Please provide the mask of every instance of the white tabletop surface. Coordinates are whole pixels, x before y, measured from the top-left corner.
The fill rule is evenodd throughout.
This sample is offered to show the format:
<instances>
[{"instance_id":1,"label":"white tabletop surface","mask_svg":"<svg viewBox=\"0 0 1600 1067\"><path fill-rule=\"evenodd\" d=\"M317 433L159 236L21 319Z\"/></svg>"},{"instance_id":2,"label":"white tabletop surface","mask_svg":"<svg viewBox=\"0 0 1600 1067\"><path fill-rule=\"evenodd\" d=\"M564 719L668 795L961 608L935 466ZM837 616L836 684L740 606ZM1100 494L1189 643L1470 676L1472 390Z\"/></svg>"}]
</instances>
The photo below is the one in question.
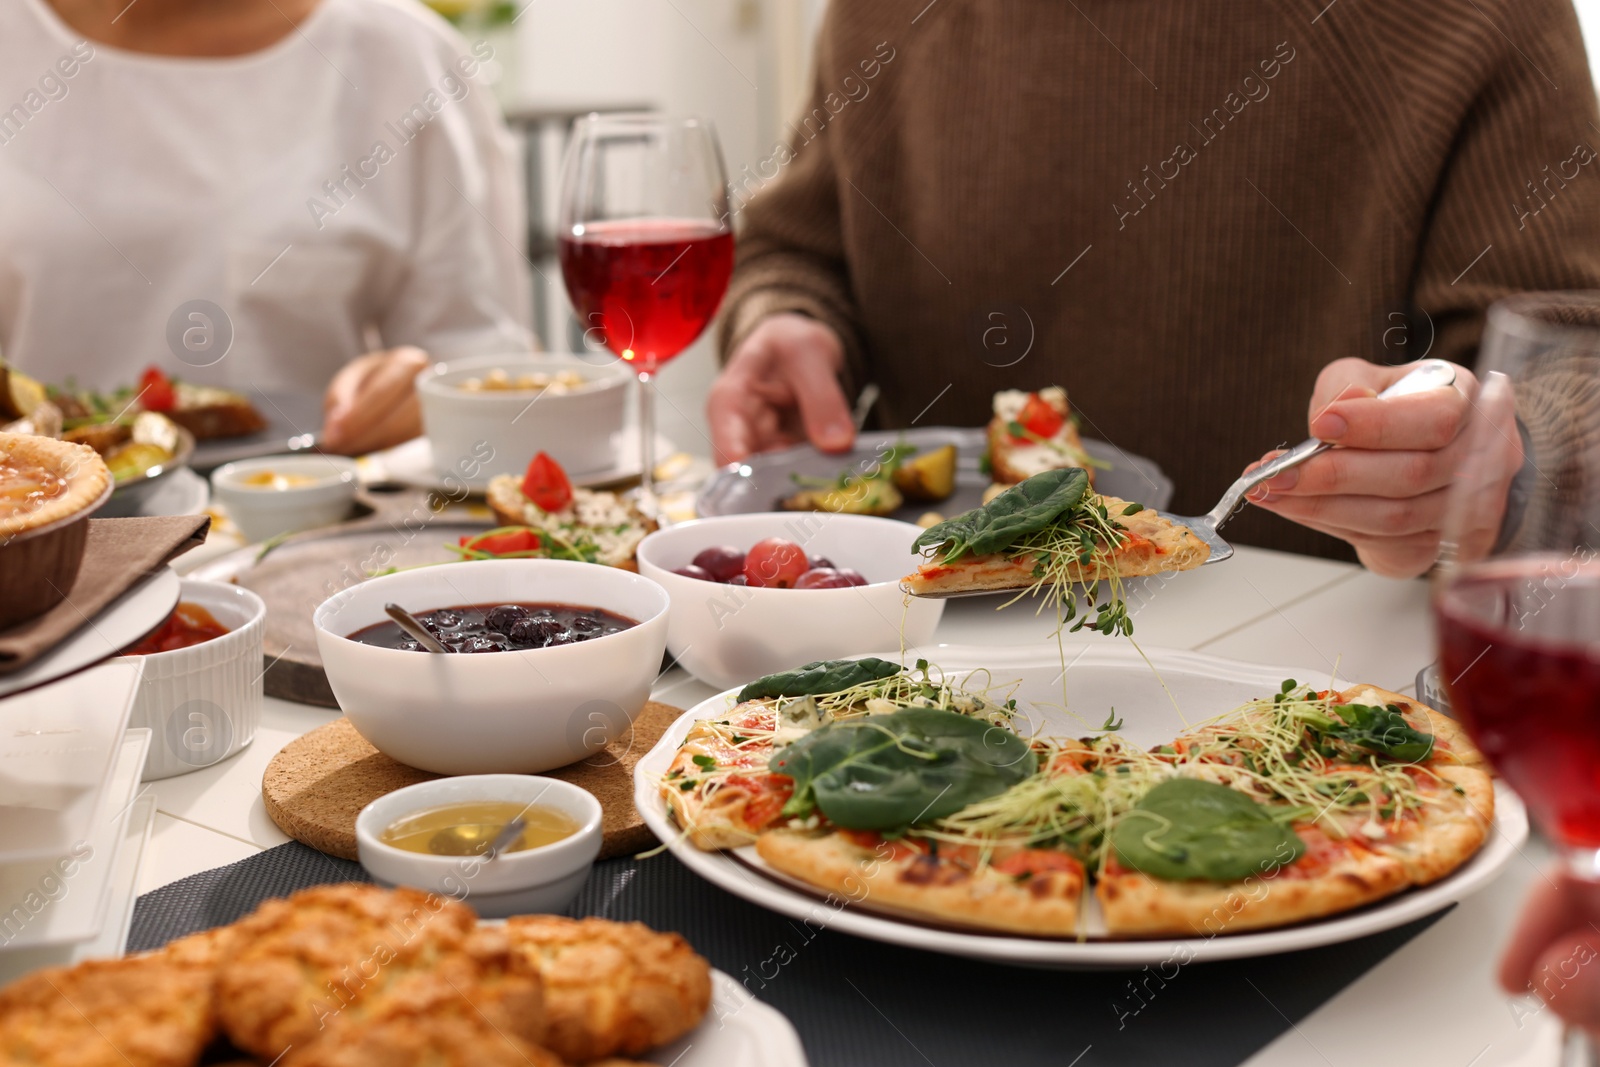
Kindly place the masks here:
<instances>
[{"instance_id":1,"label":"white tabletop surface","mask_svg":"<svg viewBox=\"0 0 1600 1067\"><path fill-rule=\"evenodd\" d=\"M1491 888L1462 904L1249 1060L1249 1067L1306 1065L1366 1067L1375 1062L1471 1067L1547 1062L1552 1020L1532 1002L1511 1001L1492 982L1494 964L1526 887L1551 862L1545 845L1535 840ZM1190 649L1272 666L1333 669L1343 678L1410 693L1418 669L1433 658L1424 583L1383 580L1351 565L1242 547L1232 561L1174 577L1135 607L1135 636L1142 646ZM147 785L157 798L158 815L139 881L142 893L197 872L237 861L290 840L268 819L259 793L266 763L287 743L338 713L270 698L253 745L220 765ZM990 600L951 601L936 637L939 642L1012 646L1050 640L1052 625L1023 604L996 613ZM653 698L685 708L713 694L713 690L676 668L660 678ZM1111 639L1077 634L1072 642Z\"/></svg>"}]
</instances>

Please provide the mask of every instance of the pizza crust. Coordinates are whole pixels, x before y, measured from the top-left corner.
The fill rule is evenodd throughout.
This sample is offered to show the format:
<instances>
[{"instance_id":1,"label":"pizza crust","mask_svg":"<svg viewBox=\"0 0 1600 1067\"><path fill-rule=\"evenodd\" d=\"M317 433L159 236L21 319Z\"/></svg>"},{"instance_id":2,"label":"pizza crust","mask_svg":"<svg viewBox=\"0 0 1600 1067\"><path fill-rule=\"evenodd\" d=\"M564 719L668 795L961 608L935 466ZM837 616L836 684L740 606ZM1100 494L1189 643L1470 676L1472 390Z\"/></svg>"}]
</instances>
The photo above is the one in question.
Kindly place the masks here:
<instances>
[{"instance_id":1,"label":"pizza crust","mask_svg":"<svg viewBox=\"0 0 1600 1067\"><path fill-rule=\"evenodd\" d=\"M1394 858L1360 848L1343 856L1317 877L1301 878L1269 873L1232 883L1163 881L1133 870L1099 874L1096 891L1109 935L1117 937L1208 936L1288 925L1349 910L1397 893L1410 885L1404 865Z\"/></svg>"},{"instance_id":2,"label":"pizza crust","mask_svg":"<svg viewBox=\"0 0 1600 1067\"><path fill-rule=\"evenodd\" d=\"M839 831L776 830L761 835L755 846L760 857L777 870L859 903L941 921L1043 937L1075 937L1085 881L1082 869L1040 872L1022 881L986 866L973 870L886 841L874 848L861 846Z\"/></svg>"}]
</instances>

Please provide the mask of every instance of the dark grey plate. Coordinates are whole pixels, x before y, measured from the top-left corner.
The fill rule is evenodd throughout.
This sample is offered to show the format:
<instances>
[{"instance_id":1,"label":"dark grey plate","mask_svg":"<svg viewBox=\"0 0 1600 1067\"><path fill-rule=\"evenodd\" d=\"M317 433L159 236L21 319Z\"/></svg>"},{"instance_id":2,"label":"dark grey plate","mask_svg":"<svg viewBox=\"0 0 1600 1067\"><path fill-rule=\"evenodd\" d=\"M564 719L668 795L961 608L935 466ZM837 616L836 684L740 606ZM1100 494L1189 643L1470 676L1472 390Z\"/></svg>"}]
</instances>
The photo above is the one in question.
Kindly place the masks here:
<instances>
[{"instance_id":1,"label":"dark grey plate","mask_svg":"<svg viewBox=\"0 0 1600 1067\"><path fill-rule=\"evenodd\" d=\"M264 431L250 436L212 440L198 443L189 462L190 467L202 473L234 461L309 449L315 446L322 424L323 392L288 392L245 389L244 393L269 423Z\"/></svg>"},{"instance_id":2,"label":"dark grey plate","mask_svg":"<svg viewBox=\"0 0 1600 1067\"><path fill-rule=\"evenodd\" d=\"M781 499L795 491L794 474L806 477L834 477L846 470L865 472L890 447L901 440L923 452L949 444L956 445L958 456L956 490L950 498L934 504L909 503L894 513L893 517L913 522L930 510L949 517L979 506L984 491L992 481L978 466L986 445L984 429L928 427L861 435L850 453L829 455L807 446L752 456L743 463L720 468L704 485L695 504L701 517L777 510ZM1096 489L1103 493L1138 502L1159 510L1169 505L1174 485L1153 461L1090 438L1083 443L1092 457L1106 465L1096 472Z\"/></svg>"}]
</instances>

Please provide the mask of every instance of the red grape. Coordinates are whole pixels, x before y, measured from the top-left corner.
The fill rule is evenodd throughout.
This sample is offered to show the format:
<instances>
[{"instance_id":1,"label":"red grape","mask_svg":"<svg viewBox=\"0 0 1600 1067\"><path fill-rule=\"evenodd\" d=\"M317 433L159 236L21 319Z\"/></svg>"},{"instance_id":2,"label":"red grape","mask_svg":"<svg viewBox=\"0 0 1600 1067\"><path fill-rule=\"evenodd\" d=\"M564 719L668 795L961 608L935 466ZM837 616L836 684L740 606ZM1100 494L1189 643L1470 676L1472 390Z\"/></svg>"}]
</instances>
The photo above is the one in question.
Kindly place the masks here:
<instances>
[{"instance_id":1,"label":"red grape","mask_svg":"<svg viewBox=\"0 0 1600 1067\"><path fill-rule=\"evenodd\" d=\"M812 557L810 561L810 567L814 570L819 570L823 569L832 570L838 569L832 561L824 557Z\"/></svg>"},{"instance_id":2,"label":"red grape","mask_svg":"<svg viewBox=\"0 0 1600 1067\"><path fill-rule=\"evenodd\" d=\"M838 570L831 568L815 568L804 573L796 583L795 588L800 589L826 589L850 587L853 583Z\"/></svg>"},{"instance_id":3,"label":"red grape","mask_svg":"<svg viewBox=\"0 0 1600 1067\"><path fill-rule=\"evenodd\" d=\"M838 571L839 576L846 580L849 585L854 586L863 586L869 584L866 578L859 572L852 568L843 568Z\"/></svg>"},{"instance_id":4,"label":"red grape","mask_svg":"<svg viewBox=\"0 0 1600 1067\"><path fill-rule=\"evenodd\" d=\"M692 564L708 573L711 580L726 583L735 575L743 572L746 564L746 554L730 546L715 546L703 550L694 557Z\"/></svg>"},{"instance_id":5,"label":"red grape","mask_svg":"<svg viewBox=\"0 0 1600 1067\"><path fill-rule=\"evenodd\" d=\"M729 578L725 584L732 586L747 586L748 582L745 575L741 572Z\"/></svg>"},{"instance_id":6,"label":"red grape","mask_svg":"<svg viewBox=\"0 0 1600 1067\"><path fill-rule=\"evenodd\" d=\"M745 556L744 573L749 586L756 587L791 588L809 568L805 552L799 545L781 538L773 537L757 542Z\"/></svg>"},{"instance_id":7,"label":"red grape","mask_svg":"<svg viewBox=\"0 0 1600 1067\"><path fill-rule=\"evenodd\" d=\"M702 567L692 564L676 569L671 573L698 580L715 582L716 580L711 573Z\"/></svg>"}]
</instances>

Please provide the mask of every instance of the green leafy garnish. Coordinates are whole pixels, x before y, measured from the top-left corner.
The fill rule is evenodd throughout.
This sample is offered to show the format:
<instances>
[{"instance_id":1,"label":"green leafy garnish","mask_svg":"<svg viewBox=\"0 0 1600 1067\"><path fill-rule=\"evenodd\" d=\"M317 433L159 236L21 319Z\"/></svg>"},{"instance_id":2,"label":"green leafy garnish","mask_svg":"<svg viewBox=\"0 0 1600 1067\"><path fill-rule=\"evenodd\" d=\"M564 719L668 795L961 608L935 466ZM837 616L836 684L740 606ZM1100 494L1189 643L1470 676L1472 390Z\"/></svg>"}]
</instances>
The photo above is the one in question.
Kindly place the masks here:
<instances>
[{"instance_id":1,"label":"green leafy garnish","mask_svg":"<svg viewBox=\"0 0 1600 1067\"><path fill-rule=\"evenodd\" d=\"M1266 808L1243 793L1216 783L1190 778L1172 778L1155 786L1112 827L1110 839L1118 861L1126 867L1166 880L1234 881L1254 874L1259 876L1296 861L1305 851L1305 844L1290 828L1275 820Z\"/></svg>"},{"instance_id":2,"label":"green leafy garnish","mask_svg":"<svg viewBox=\"0 0 1600 1067\"><path fill-rule=\"evenodd\" d=\"M1400 708L1392 704L1382 707L1358 704L1332 705L1328 715L1300 714L1307 725L1324 739L1343 742L1397 761L1412 763L1420 762L1431 754L1434 735L1416 730L1405 718Z\"/></svg>"},{"instance_id":3,"label":"green leafy garnish","mask_svg":"<svg viewBox=\"0 0 1600 1067\"><path fill-rule=\"evenodd\" d=\"M913 546L913 551L938 549L941 563L949 563L967 554L986 555L1002 551L1028 536L1046 530L1064 514L1077 507L1089 491L1088 473L1078 467L1043 472L1007 489L987 504L935 525L919 536Z\"/></svg>"},{"instance_id":4,"label":"green leafy garnish","mask_svg":"<svg viewBox=\"0 0 1600 1067\"><path fill-rule=\"evenodd\" d=\"M880 659L870 657L857 660L814 661L794 670L767 676L748 683L737 695L738 702L779 697L793 697L836 693L898 674L902 669L899 665Z\"/></svg>"},{"instance_id":5,"label":"green leafy garnish","mask_svg":"<svg viewBox=\"0 0 1600 1067\"><path fill-rule=\"evenodd\" d=\"M769 770L795 778L794 793L782 812L789 817L806 817L818 810L838 827L867 830L893 830L948 816L978 801L1001 793L1036 773L1037 759L1027 742L1012 732L955 712L932 708L907 708L888 714L833 722L803 737L771 759Z\"/></svg>"},{"instance_id":6,"label":"green leafy garnish","mask_svg":"<svg viewBox=\"0 0 1600 1067\"><path fill-rule=\"evenodd\" d=\"M1121 718L1116 717L1115 709L1112 707L1106 719L1099 728L1102 731L1113 731L1122 729L1124 724Z\"/></svg>"}]
</instances>

